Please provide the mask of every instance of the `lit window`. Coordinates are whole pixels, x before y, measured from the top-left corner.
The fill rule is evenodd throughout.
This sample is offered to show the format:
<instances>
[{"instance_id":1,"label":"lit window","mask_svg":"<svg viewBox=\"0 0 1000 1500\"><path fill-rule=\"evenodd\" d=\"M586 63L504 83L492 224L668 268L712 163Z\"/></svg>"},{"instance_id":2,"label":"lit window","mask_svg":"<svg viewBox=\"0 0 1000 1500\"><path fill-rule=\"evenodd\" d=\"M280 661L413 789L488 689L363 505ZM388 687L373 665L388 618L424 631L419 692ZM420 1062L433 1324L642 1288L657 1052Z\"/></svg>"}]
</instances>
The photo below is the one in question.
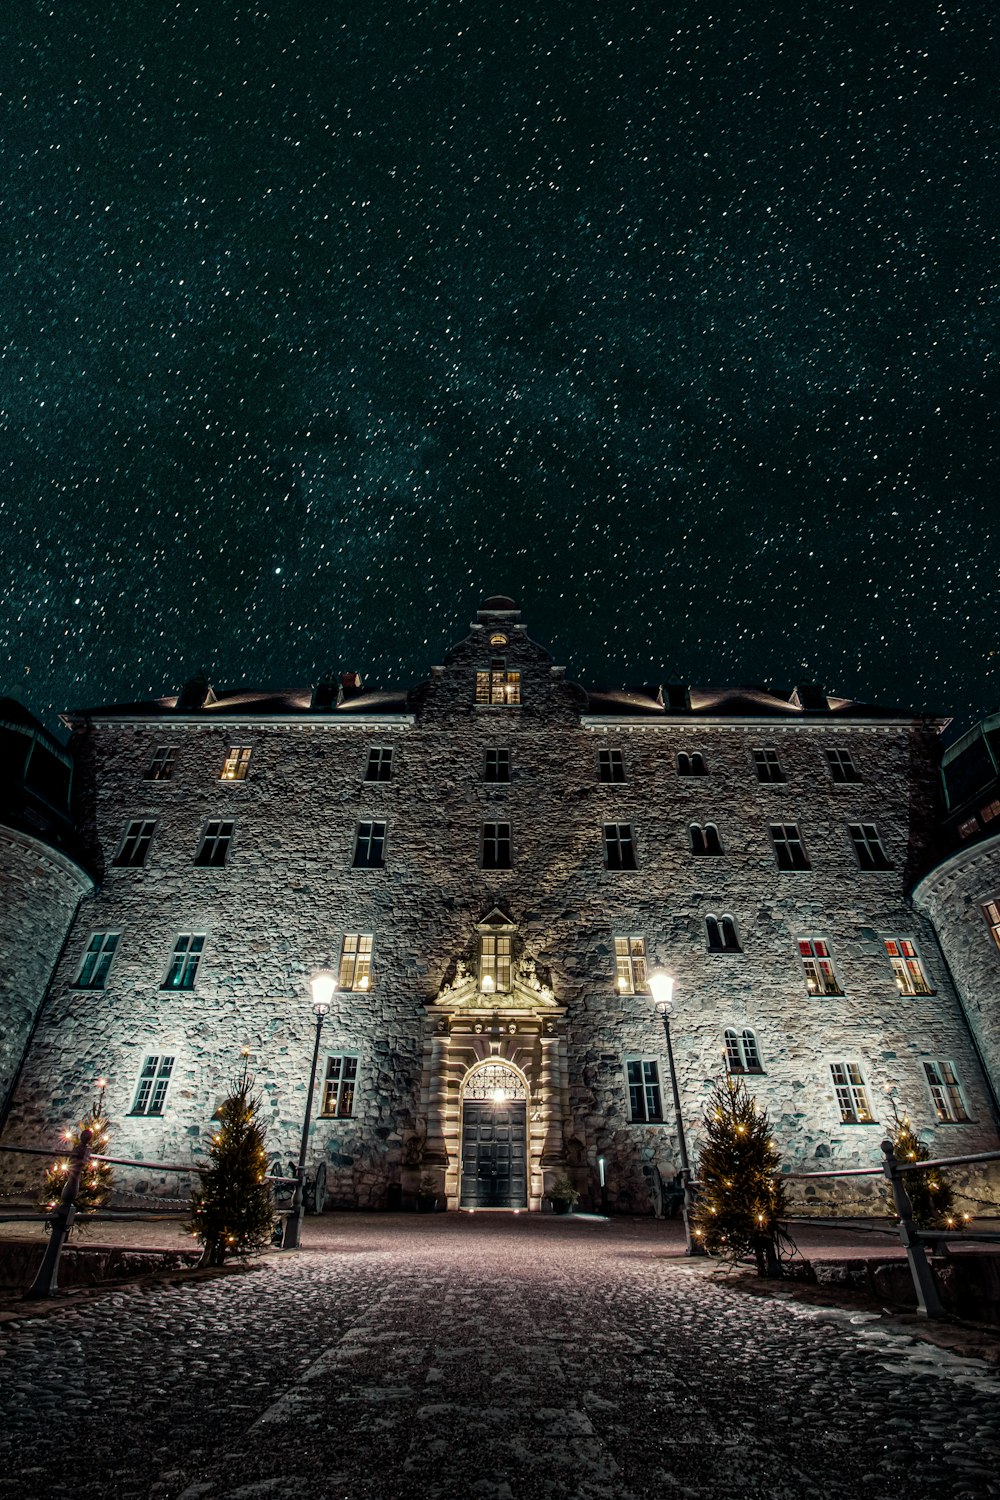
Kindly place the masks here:
<instances>
[{"instance_id":1,"label":"lit window","mask_svg":"<svg viewBox=\"0 0 1000 1500\"><path fill-rule=\"evenodd\" d=\"M747 1028L739 1032L728 1028L725 1032L725 1042L727 1070L730 1074L759 1073L763 1071L758 1047L754 1032Z\"/></svg>"},{"instance_id":2,"label":"lit window","mask_svg":"<svg viewBox=\"0 0 1000 1500\"><path fill-rule=\"evenodd\" d=\"M511 753L509 749L499 748L490 748L485 751L484 774L484 781L490 783L509 783L511 778Z\"/></svg>"},{"instance_id":3,"label":"lit window","mask_svg":"<svg viewBox=\"0 0 1000 1500\"><path fill-rule=\"evenodd\" d=\"M837 1062L831 1064L832 1077L842 1123L871 1124L875 1122L870 1110L864 1078L859 1065L853 1062Z\"/></svg>"},{"instance_id":4,"label":"lit window","mask_svg":"<svg viewBox=\"0 0 1000 1500\"><path fill-rule=\"evenodd\" d=\"M853 760L851 753L847 750L828 747L825 751L832 780L836 783L858 782L862 779Z\"/></svg>"},{"instance_id":5,"label":"lit window","mask_svg":"<svg viewBox=\"0 0 1000 1500\"><path fill-rule=\"evenodd\" d=\"M393 751L391 747L374 746L369 748L365 777L366 782L388 782L391 778L392 761Z\"/></svg>"},{"instance_id":6,"label":"lit window","mask_svg":"<svg viewBox=\"0 0 1000 1500\"><path fill-rule=\"evenodd\" d=\"M777 752L772 748L757 748L752 751L758 781L764 783L779 783L785 781L785 776L780 763Z\"/></svg>"},{"instance_id":7,"label":"lit window","mask_svg":"<svg viewBox=\"0 0 1000 1500\"><path fill-rule=\"evenodd\" d=\"M741 951L735 923L731 916L718 917L709 914L706 919L707 944L709 951L724 952Z\"/></svg>"},{"instance_id":8,"label":"lit window","mask_svg":"<svg viewBox=\"0 0 1000 1500\"><path fill-rule=\"evenodd\" d=\"M687 776L701 776L706 774L706 767L704 758L701 752L696 751L691 753L679 752L677 756L677 769L678 775Z\"/></svg>"},{"instance_id":9,"label":"lit window","mask_svg":"<svg viewBox=\"0 0 1000 1500\"><path fill-rule=\"evenodd\" d=\"M994 942L1000 949L1000 901L989 901L984 904L983 909L984 915Z\"/></svg>"},{"instance_id":10,"label":"lit window","mask_svg":"<svg viewBox=\"0 0 1000 1500\"><path fill-rule=\"evenodd\" d=\"M957 830L960 839L965 840L971 837L978 832L979 826L978 819L974 816L960 823Z\"/></svg>"},{"instance_id":11,"label":"lit window","mask_svg":"<svg viewBox=\"0 0 1000 1500\"><path fill-rule=\"evenodd\" d=\"M508 705L520 703L520 671L508 671L505 659L496 658L492 660L488 669L481 669L476 672L476 689L475 700L477 704Z\"/></svg>"},{"instance_id":12,"label":"lit window","mask_svg":"<svg viewBox=\"0 0 1000 1500\"><path fill-rule=\"evenodd\" d=\"M480 940L480 988L506 994L511 988L511 938L507 935L483 935Z\"/></svg>"},{"instance_id":13,"label":"lit window","mask_svg":"<svg viewBox=\"0 0 1000 1500\"><path fill-rule=\"evenodd\" d=\"M149 850L155 826L155 820L134 820L126 826L121 845L113 863L118 867L138 868L144 866Z\"/></svg>"},{"instance_id":14,"label":"lit window","mask_svg":"<svg viewBox=\"0 0 1000 1500\"><path fill-rule=\"evenodd\" d=\"M151 1055L146 1057L139 1080L131 1113L134 1115L161 1116L174 1063L174 1057L170 1055Z\"/></svg>"},{"instance_id":15,"label":"lit window","mask_svg":"<svg viewBox=\"0 0 1000 1500\"><path fill-rule=\"evenodd\" d=\"M345 933L343 939L339 966L338 985L342 991L367 991L371 984L371 966L373 934Z\"/></svg>"},{"instance_id":16,"label":"lit window","mask_svg":"<svg viewBox=\"0 0 1000 1500\"><path fill-rule=\"evenodd\" d=\"M924 1059L923 1066L939 1121L951 1123L965 1122L970 1119L966 1106L962 1089L952 1062Z\"/></svg>"},{"instance_id":17,"label":"lit window","mask_svg":"<svg viewBox=\"0 0 1000 1500\"><path fill-rule=\"evenodd\" d=\"M780 870L802 870L810 868L809 863L799 829L797 825L771 823L770 834L774 848L777 866Z\"/></svg>"},{"instance_id":18,"label":"lit window","mask_svg":"<svg viewBox=\"0 0 1000 1500\"><path fill-rule=\"evenodd\" d=\"M799 939L799 950L805 973L807 989L810 995L841 995L843 992L837 979L828 945L823 939Z\"/></svg>"},{"instance_id":19,"label":"lit window","mask_svg":"<svg viewBox=\"0 0 1000 1500\"><path fill-rule=\"evenodd\" d=\"M876 826L869 823L848 824L849 833L859 866L863 870L888 870L893 867L882 845Z\"/></svg>"},{"instance_id":20,"label":"lit window","mask_svg":"<svg viewBox=\"0 0 1000 1500\"><path fill-rule=\"evenodd\" d=\"M979 816L984 824L988 823L1000 816L1000 799L993 799L979 809Z\"/></svg>"},{"instance_id":21,"label":"lit window","mask_svg":"<svg viewBox=\"0 0 1000 1500\"><path fill-rule=\"evenodd\" d=\"M193 991L205 941L205 934L181 934L177 938L166 977L162 988L169 990Z\"/></svg>"},{"instance_id":22,"label":"lit window","mask_svg":"<svg viewBox=\"0 0 1000 1500\"><path fill-rule=\"evenodd\" d=\"M353 868L380 868L384 866L384 856L386 836L386 822L381 820L363 820L358 823L353 860Z\"/></svg>"},{"instance_id":23,"label":"lit window","mask_svg":"<svg viewBox=\"0 0 1000 1500\"><path fill-rule=\"evenodd\" d=\"M482 832L482 869L511 869L512 857L511 823L507 822L484 822Z\"/></svg>"},{"instance_id":24,"label":"lit window","mask_svg":"<svg viewBox=\"0 0 1000 1500\"><path fill-rule=\"evenodd\" d=\"M353 1116L354 1110L358 1057L350 1054L338 1054L328 1056L323 1093L322 1116L343 1118Z\"/></svg>"},{"instance_id":25,"label":"lit window","mask_svg":"<svg viewBox=\"0 0 1000 1500\"><path fill-rule=\"evenodd\" d=\"M85 989L104 990L112 960L121 936L117 933L95 932L91 936L76 982L76 987Z\"/></svg>"},{"instance_id":26,"label":"lit window","mask_svg":"<svg viewBox=\"0 0 1000 1500\"><path fill-rule=\"evenodd\" d=\"M619 993L624 994L649 993L647 979L647 958L644 938L640 936L628 936L614 938L616 963L616 982Z\"/></svg>"},{"instance_id":27,"label":"lit window","mask_svg":"<svg viewBox=\"0 0 1000 1500\"><path fill-rule=\"evenodd\" d=\"M161 746L155 750L145 778L152 781L164 781L172 779L177 752L177 746Z\"/></svg>"},{"instance_id":28,"label":"lit window","mask_svg":"<svg viewBox=\"0 0 1000 1500\"><path fill-rule=\"evenodd\" d=\"M717 826L713 824L700 825L696 823L691 825L689 830L692 854L697 855L721 855L723 852Z\"/></svg>"},{"instance_id":29,"label":"lit window","mask_svg":"<svg viewBox=\"0 0 1000 1500\"><path fill-rule=\"evenodd\" d=\"M230 820L211 820L206 825L194 862L196 866L207 867L221 867L226 864L234 835L235 823Z\"/></svg>"},{"instance_id":30,"label":"lit window","mask_svg":"<svg viewBox=\"0 0 1000 1500\"><path fill-rule=\"evenodd\" d=\"M641 1123L662 1121L663 1114L658 1067L656 1059L635 1058L626 1060L626 1068L631 1122Z\"/></svg>"},{"instance_id":31,"label":"lit window","mask_svg":"<svg viewBox=\"0 0 1000 1500\"><path fill-rule=\"evenodd\" d=\"M624 783L625 777L623 751L619 749L609 749L603 748L598 751L598 764L599 778L602 783Z\"/></svg>"},{"instance_id":32,"label":"lit window","mask_svg":"<svg viewBox=\"0 0 1000 1500\"><path fill-rule=\"evenodd\" d=\"M233 746L227 754L221 774L220 779L230 781L238 781L246 778L251 754L251 747L243 746Z\"/></svg>"},{"instance_id":33,"label":"lit window","mask_svg":"<svg viewBox=\"0 0 1000 1500\"><path fill-rule=\"evenodd\" d=\"M605 823L603 830L605 861L606 868L616 870L635 870L637 866L632 826L624 823Z\"/></svg>"},{"instance_id":34,"label":"lit window","mask_svg":"<svg viewBox=\"0 0 1000 1500\"><path fill-rule=\"evenodd\" d=\"M933 993L928 983L914 945L909 939L895 937L885 939L886 952L900 993L907 996L928 995Z\"/></svg>"}]
</instances>

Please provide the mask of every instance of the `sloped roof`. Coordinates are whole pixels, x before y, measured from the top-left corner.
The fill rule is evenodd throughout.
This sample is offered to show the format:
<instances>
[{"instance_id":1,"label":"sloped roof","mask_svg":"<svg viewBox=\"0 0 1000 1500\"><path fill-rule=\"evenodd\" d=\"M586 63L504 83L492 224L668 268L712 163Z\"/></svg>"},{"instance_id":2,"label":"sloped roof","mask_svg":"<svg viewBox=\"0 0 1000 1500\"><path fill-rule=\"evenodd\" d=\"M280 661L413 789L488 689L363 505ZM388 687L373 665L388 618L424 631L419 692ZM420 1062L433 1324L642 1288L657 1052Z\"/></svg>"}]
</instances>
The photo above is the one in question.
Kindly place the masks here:
<instances>
[{"instance_id":1,"label":"sloped roof","mask_svg":"<svg viewBox=\"0 0 1000 1500\"><path fill-rule=\"evenodd\" d=\"M405 690L383 691L361 691L326 709L311 709L312 689L280 690L240 688L217 693L213 701L196 708L182 710L183 717L196 716L209 721L213 718L232 716L272 716L321 715L330 717L361 714L393 714L409 712L408 694ZM175 712L179 694L153 699L72 709L63 716L66 721L88 718L158 718Z\"/></svg>"}]
</instances>

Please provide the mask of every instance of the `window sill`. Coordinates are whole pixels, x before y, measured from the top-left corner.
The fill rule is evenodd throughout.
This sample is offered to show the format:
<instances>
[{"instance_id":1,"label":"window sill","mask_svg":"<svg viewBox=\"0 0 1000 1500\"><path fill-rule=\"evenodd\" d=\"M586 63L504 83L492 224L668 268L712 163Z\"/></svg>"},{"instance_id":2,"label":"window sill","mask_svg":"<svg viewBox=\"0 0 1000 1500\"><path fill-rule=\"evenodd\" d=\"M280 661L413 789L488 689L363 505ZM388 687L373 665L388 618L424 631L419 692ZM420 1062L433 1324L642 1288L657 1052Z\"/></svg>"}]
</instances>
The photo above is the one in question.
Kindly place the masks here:
<instances>
[{"instance_id":1,"label":"window sill","mask_svg":"<svg viewBox=\"0 0 1000 1500\"><path fill-rule=\"evenodd\" d=\"M129 1111L127 1118L143 1119L148 1120L161 1120L165 1117L162 1112L155 1113L144 1111L134 1111Z\"/></svg>"},{"instance_id":2,"label":"window sill","mask_svg":"<svg viewBox=\"0 0 1000 1500\"><path fill-rule=\"evenodd\" d=\"M501 704L485 703L476 703L472 706L478 712L482 711L505 712L522 709L523 705L519 703L505 703Z\"/></svg>"},{"instance_id":3,"label":"window sill","mask_svg":"<svg viewBox=\"0 0 1000 1500\"><path fill-rule=\"evenodd\" d=\"M852 1120L854 1121L841 1120L840 1125L845 1128L881 1128L880 1123L878 1120L866 1121Z\"/></svg>"}]
</instances>

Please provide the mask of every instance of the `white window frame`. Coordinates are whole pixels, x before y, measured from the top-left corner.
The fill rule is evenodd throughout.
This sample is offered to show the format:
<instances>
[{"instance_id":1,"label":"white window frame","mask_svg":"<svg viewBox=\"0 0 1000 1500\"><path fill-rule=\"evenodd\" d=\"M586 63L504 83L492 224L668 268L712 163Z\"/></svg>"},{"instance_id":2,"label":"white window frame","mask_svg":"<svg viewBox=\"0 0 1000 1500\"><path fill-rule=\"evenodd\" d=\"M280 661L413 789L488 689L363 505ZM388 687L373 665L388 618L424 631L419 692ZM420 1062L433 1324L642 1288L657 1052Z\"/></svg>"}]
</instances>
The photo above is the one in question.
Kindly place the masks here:
<instances>
[{"instance_id":1,"label":"white window frame","mask_svg":"<svg viewBox=\"0 0 1000 1500\"><path fill-rule=\"evenodd\" d=\"M485 934L480 934L479 949L479 979L480 989L484 988L484 981L488 978L492 980L494 993L510 993L512 986L512 940L509 934L497 933Z\"/></svg>"},{"instance_id":2,"label":"white window frame","mask_svg":"<svg viewBox=\"0 0 1000 1500\"><path fill-rule=\"evenodd\" d=\"M728 953L743 952L736 920L730 914L706 914L706 950L711 953ZM719 939L717 943L712 943L712 933L713 923ZM732 943L724 940L731 934L733 939Z\"/></svg>"},{"instance_id":3,"label":"white window frame","mask_svg":"<svg viewBox=\"0 0 1000 1500\"><path fill-rule=\"evenodd\" d=\"M630 995L650 993L648 982L648 959L645 940L643 935L622 935L614 937L614 943L616 966L616 988L618 993Z\"/></svg>"},{"instance_id":4,"label":"white window frame","mask_svg":"<svg viewBox=\"0 0 1000 1500\"><path fill-rule=\"evenodd\" d=\"M108 976L121 936L120 932L110 931L93 931L90 937L79 966L73 988L100 991L106 989Z\"/></svg>"},{"instance_id":5,"label":"white window frame","mask_svg":"<svg viewBox=\"0 0 1000 1500\"><path fill-rule=\"evenodd\" d=\"M888 935L883 938L885 952L900 994L909 997L926 997L934 994L915 944L911 938L895 935ZM894 954L891 950L893 944L898 951Z\"/></svg>"},{"instance_id":6,"label":"white window frame","mask_svg":"<svg viewBox=\"0 0 1000 1500\"><path fill-rule=\"evenodd\" d=\"M338 990L351 992L367 992L372 984L373 934L369 933L343 933L338 970Z\"/></svg>"},{"instance_id":7,"label":"white window frame","mask_svg":"<svg viewBox=\"0 0 1000 1500\"><path fill-rule=\"evenodd\" d=\"M148 1118L162 1118L165 1104L176 1061L176 1054L146 1054L135 1088L130 1116Z\"/></svg>"},{"instance_id":8,"label":"white window frame","mask_svg":"<svg viewBox=\"0 0 1000 1500\"><path fill-rule=\"evenodd\" d=\"M840 984L827 940L813 936L799 938L797 942L806 980L807 991L811 997L843 996L844 992Z\"/></svg>"},{"instance_id":9,"label":"white window frame","mask_svg":"<svg viewBox=\"0 0 1000 1500\"><path fill-rule=\"evenodd\" d=\"M843 1060L829 1063L835 1098L842 1124L861 1125L876 1125L878 1122L871 1111L868 1086L860 1063Z\"/></svg>"},{"instance_id":10,"label":"white window frame","mask_svg":"<svg viewBox=\"0 0 1000 1500\"><path fill-rule=\"evenodd\" d=\"M343 1119L356 1118L357 1087L360 1058L357 1052L346 1050L327 1053L323 1077L320 1117L328 1119Z\"/></svg>"},{"instance_id":11,"label":"white window frame","mask_svg":"<svg viewBox=\"0 0 1000 1500\"><path fill-rule=\"evenodd\" d=\"M971 1119L964 1091L953 1062L949 1060L921 1058L926 1082L939 1123L969 1123Z\"/></svg>"},{"instance_id":12,"label":"white window frame","mask_svg":"<svg viewBox=\"0 0 1000 1500\"><path fill-rule=\"evenodd\" d=\"M366 783L385 783L391 781L394 757L393 752L394 747L390 745L371 745L368 750L364 779Z\"/></svg>"},{"instance_id":13,"label":"white window frame","mask_svg":"<svg viewBox=\"0 0 1000 1500\"><path fill-rule=\"evenodd\" d=\"M629 1104L628 1115L631 1124L664 1124L663 1090L660 1073L661 1061L659 1057L643 1054L630 1054L625 1057L625 1081ZM633 1069L639 1069L638 1076L634 1080L631 1074ZM636 1103L641 1104L641 1112L636 1110ZM649 1109L652 1102L653 1110Z\"/></svg>"},{"instance_id":14,"label":"white window frame","mask_svg":"<svg viewBox=\"0 0 1000 1500\"><path fill-rule=\"evenodd\" d=\"M203 932L178 933L175 941L161 989L168 992L189 993L194 990L207 939L207 933ZM170 977L175 974L181 982L173 983Z\"/></svg>"},{"instance_id":15,"label":"white window frame","mask_svg":"<svg viewBox=\"0 0 1000 1500\"><path fill-rule=\"evenodd\" d=\"M206 822L193 863L200 868L224 868L228 863L235 835L235 819L211 819Z\"/></svg>"},{"instance_id":16,"label":"white window frame","mask_svg":"<svg viewBox=\"0 0 1000 1500\"><path fill-rule=\"evenodd\" d=\"M219 779L228 783L246 780L253 747L245 745L232 745L227 752Z\"/></svg>"},{"instance_id":17,"label":"white window frame","mask_svg":"<svg viewBox=\"0 0 1000 1500\"><path fill-rule=\"evenodd\" d=\"M127 822L113 865L118 868L144 868L148 859L156 827L156 819L134 819ZM133 856L141 849L141 858L137 859ZM130 845L129 856L125 857Z\"/></svg>"},{"instance_id":18,"label":"white window frame","mask_svg":"<svg viewBox=\"0 0 1000 1500\"><path fill-rule=\"evenodd\" d=\"M737 1028L729 1026L724 1033L724 1043L727 1072L732 1075L753 1074L764 1074L759 1045L754 1031L748 1027Z\"/></svg>"},{"instance_id":19,"label":"white window frame","mask_svg":"<svg viewBox=\"0 0 1000 1500\"><path fill-rule=\"evenodd\" d=\"M387 839L387 820L376 818L359 820L356 829L352 861L352 869L380 869L385 867ZM380 845L380 859L376 862L371 859L372 848L376 845ZM365 859L359 861L359 855L363 847L367 850ZM380 829L380 833L375 832Z\"/></svg>"}]
</instances>

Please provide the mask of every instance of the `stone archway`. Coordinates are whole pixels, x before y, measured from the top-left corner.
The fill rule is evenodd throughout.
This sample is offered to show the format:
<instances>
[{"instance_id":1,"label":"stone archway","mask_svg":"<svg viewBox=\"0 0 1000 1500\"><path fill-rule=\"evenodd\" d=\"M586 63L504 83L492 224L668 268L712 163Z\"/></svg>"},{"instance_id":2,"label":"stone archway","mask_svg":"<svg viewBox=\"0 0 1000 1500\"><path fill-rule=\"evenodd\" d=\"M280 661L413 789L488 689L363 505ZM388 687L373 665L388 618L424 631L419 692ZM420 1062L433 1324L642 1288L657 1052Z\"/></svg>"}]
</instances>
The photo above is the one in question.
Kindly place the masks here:
<instances>
[{"instance_id":1,"label":"stone archway","mask_svg":"<svg viewBox=\"0 0 1000 1500\"><path fill-rule=\"evenodd\" d=\"M523 1209L528 1207L528 1089L524 1075L507 1062L494 1058L473 1067L466 1076L462 1089L461 1114L460 1194L459 1206L466 1209Z\"/></svg>"}]
</instances>

